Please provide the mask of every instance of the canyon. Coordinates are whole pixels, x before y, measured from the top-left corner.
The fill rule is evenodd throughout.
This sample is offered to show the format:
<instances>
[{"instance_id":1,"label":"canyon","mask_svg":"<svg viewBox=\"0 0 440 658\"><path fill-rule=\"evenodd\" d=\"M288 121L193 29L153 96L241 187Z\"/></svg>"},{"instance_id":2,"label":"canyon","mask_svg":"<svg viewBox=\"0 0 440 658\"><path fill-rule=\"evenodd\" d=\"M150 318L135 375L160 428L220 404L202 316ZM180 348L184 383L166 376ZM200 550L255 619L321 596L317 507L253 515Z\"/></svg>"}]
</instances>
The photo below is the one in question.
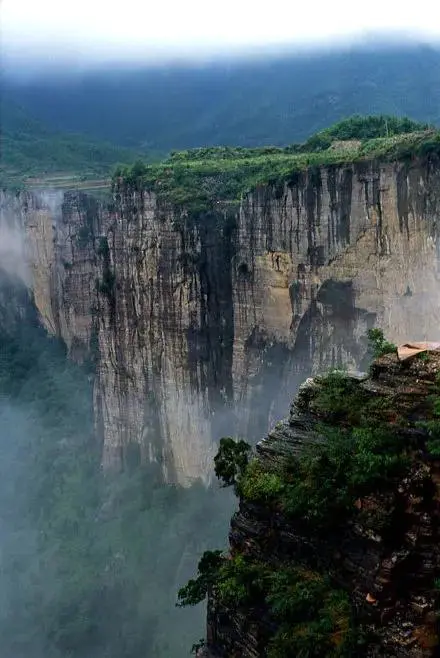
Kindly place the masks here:
<instances>
[{"instance_id":1,"label":"canyon","mask_svg":"<svg viewBox=\"0 0 440 658\"><path fill-rule=\"evenodd\" d=\"M221 199L212 207L196 213L163 201L160 195L135 186L116 184L108 203L79 192L42 190L0 193L0 234L12 264L28 285L46 330L63 339L73 360L87 363L94 376L94 411L96 432L102 444L102 463L107 470L122 465L129 450L138 460L160 463L166 481L187 484L198 479L209 482L217 440L224 435L240 435L256 442L285 411L300 383L309 375L333 366L362 367L366 346L366 330L379 326L392 341L439 340L440 306L438 302L439 262L440 164L436 156L389 162L374 159L350 164L309 167L281 185L263 184L245 194L237 205Z\"/></svg>"}]
</instances>

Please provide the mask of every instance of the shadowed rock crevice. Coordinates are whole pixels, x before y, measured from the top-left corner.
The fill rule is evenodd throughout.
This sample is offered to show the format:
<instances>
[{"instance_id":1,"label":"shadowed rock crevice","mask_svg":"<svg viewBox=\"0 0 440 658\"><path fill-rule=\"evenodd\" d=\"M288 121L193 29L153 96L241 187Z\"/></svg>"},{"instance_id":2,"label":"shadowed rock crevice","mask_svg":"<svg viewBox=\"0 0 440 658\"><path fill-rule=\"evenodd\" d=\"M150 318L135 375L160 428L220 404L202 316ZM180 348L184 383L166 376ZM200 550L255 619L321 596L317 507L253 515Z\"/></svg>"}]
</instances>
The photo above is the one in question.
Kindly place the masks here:
<instances>
[{"instance_id":1,"label":"shadowed rock crevice","mask_svg":"<svg viewBox=\"0 0 440 658\"><path fill-rule=\"evenodd\" d=\"M104 465L118 462L121 446L138 443L142 458L161 463L165 472L183 482L200 477L209 479L216 440L223 434L240 434L255 442L279 413L302 378L332 364L357 366L366 350L362 337L371 325L381 326L392 341L437 339L440 320L438 297L439 255L440 169L434 156L397 163L363 162L291 172L284 182L261 185L243 197L239 206L218 199L205 209L175 206L138 187L116 186L111 204L105 205L79 193L1 195L1 226L16 226L25 236L27 267L35 301L45 326L64 340L73 359L85 360L94 334L95 406L96 426L102 435Z\"/></svg>"}]
</instances>

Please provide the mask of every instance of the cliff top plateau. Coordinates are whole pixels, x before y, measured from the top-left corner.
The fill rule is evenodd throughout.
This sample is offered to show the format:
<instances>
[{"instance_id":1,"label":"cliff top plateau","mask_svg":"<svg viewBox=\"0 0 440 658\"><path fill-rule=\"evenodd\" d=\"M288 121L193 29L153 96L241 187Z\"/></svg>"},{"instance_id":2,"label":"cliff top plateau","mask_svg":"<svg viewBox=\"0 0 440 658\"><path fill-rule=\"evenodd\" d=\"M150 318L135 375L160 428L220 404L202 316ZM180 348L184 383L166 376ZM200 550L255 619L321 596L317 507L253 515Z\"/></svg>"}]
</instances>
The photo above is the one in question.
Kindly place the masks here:
<instances>
[{"instance_id":1,"label":"cliff top plateau","mask_svg":"<svg viewBox=\"0 0 440 658\"><path fill-rule=\"evenodd\" d=\"M146 165L139 161L132 166L118 167L113 175L113 188L117 193L132 189L154 191L160 200L175 207L194 212L218 208L218 203L237 203L243 194L261 185L269 184L278 188L280 196L285 183L295 184L301 172L307 169L329 165L340 165L373 160L407 162L421 156L428 156L440 153L440 131L431 126L407 119L388 116L354 116L312 136L304 143L281 147L244 148L240 147L219 147L201 148L171 153L170 157L162 163Z\"/></svg>"}]
</instances>

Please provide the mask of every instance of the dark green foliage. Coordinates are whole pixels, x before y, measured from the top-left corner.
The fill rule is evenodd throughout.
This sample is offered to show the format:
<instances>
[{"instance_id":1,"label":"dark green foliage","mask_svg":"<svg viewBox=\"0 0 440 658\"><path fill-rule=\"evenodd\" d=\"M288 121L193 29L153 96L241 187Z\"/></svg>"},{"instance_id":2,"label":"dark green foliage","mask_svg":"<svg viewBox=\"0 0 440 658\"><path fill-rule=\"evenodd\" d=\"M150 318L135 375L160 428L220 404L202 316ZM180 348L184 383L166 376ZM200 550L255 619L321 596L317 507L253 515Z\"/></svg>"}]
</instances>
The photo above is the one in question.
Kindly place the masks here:
<instances>
[{"instance_id":1,"label":"dark green foliage","mask_svg":"<svg viewBox=\"0 0 440 658\"><path fill-rule=\"evenodd\" d=\"M367 397L360 388L357 382L350 378L344 371L330 371L327 375L319 380L318 389L316 394L310 402L311 409L319 415L325 417L335 423L351 423L358 418L363 405L367 403Z\"/></svg>"},{"instance_id":2,"label":"dark green foliage","mask_svg":"<svg viewBox=\"0 0 440 658\"><path fill-rule=\"evenodd\" d=\"M219 449L214 459L215 469L216 476L223 482L224 486L236 485L243 473L248 463L248 457L251 446L243 440L237 441L230 437L222 437L220 441Z\"/></svg>"},{"instance_id":3,"label":"dark green foliage","mask_svg":"<svg viewBox=\"0 0 440 658\"><path fill-rule=\"evenodd\" d=\"M384 355L388 353L392 353L397 351L397 346L387 341L384 336L383 331L377 328L373 328L368 330L367 335L372 353L374 358L377 358Z\"/></svg>"},{"instance_id":4,"label":"dark green foliage","mask_svg":"<svg viewBox=\"0 0 440 658\"><path fill-rule=\"evenodd\" d=\"M374 490L384 481L402 472L407 461L397 434L384 427L373 428L366 426L349 429L333 429L328 426L322 426L321 430L324 440L319 444L307 450L298 458L291 458L275 471L263 469L256 459L250 463L240 483L239 492L245 499L263 504L272 504L294 518L299 518L317 532L339 523L344 516L353 513L356 498Z\"/></svg>"},{"instance_id":5,"label":"dark green foliage","mask_svg":"<svg viewBox=\"0 0 440 658\"><path fill-rule=\"evenodd\" d=\"M273 572L270 579L269 592L266 599L270 607L271 614L278 621L278 629L268 648L268 658L338 658L356 656L357 634L354 627L352 610L349 598L345 592L333 586L329 577L323 576L315 572L299 568L289 568Z\"/></svg>"},{"instance_id":6,"label":"dark green foliage","mask_svg":"<svg viewBox=\"0 0 440 658\"><path fill-rule=\"evenodd\" d=\"M200 560L198 566L198 571L196 579L192 579L182 588L178 591L178 607L193 606L199 604L206 598L208 591L214 584L218 577L219 570L223 560L222 555L222 551L205 551Z\"/></svg>"},{"instance_id":7,"label":"dark green foliage","mask_svg":"<svg viewBox=\"0 0 440 658\"><path fill-rule=\"evenodd\" d=\"M271 658L303 657L310 658L355 656L357 635L354 626L350 600L344 591L334 587L330 578L309 570L284 564L263 564L244 555L236 555L215 563L209 573L209 584L206 588L204 578L199 575L197 581L189 581L188 585L180 591L181 605L193 605L193 595L195 604L210 590L218 603L232 610L239 609L266 611L272 621L276 623L276 630L269 643L267 656Z\"/></svg>"},{"instance_id":8,"label":"dark green foliage","mask_svg":"<svg viewBox=\"0 0 440 658\"><path fill-rule=\"evenodd\" d=\"M181 607L196 605L205 599L208 594L215 588L215 595L223 604L238 607L246 604L251 605L259 599L264 592L264 580L269 572L266 568L242 555L225 558L220 551L207 551L202 557L199 563L197 577L188 581L187 585L179 590L177 606Z\"/></svg>"},{"instance_id":9,"label":"dark green foliage","mask_svg":"<svg viewBox=\"0 0 440 658\"><path fill-rule=\"evenodd\" d=\"M402 472L407 461L401 447L398 436L384 427L359 427L351 430L335 429L324 427L323 432L325 440L322 444L307 452L297 460L292 460L286 464L284 478L285 488L280 501L281 506L287 514L300 518L311 525L314 530L338 524L344 516L353 514L355 499L381 487L381 483Z\"/></svg>"},{"instance_id":10,"label":"dark green foliage","mask_svg":"<svg viewBox=\"0 0 440 658\"><path fill-rule=\"evenodd\" d=\"M263 468L261 462L257 459L253 459L249 464L239 482L237 489L239 495L246 499L256 501L263 503L269 503L278 500L285 488L285 484L281 475L275 472L270 472Z\"/></svg>"},{"instance_id":11,"label":"dark green foliage","mask_svg":"<svg viewBox=\"0 0 440 658\"><path fill-rule=\"evenodd\" d=\"M264 599L267 580L271 569L243 555L236 555L225 560L220 568L215 585L215 594L218 598L220 602L229 607L240 607L245 606L254 607Z\"/></svg>"},{"instance_id":12,"label":"dark green foliage","mask_svg":"<svg viewBox=\"0 0 440 658\"><path fill-rule=\"evenodd\" d=\"M141 186L142 182L148 171L147 167L143 161L137 160L131 167L126 165L118 165L115 170L113 174L113 179L123 179L125 183L129 186L134 187Z\"/></svg>"}]
</instances>

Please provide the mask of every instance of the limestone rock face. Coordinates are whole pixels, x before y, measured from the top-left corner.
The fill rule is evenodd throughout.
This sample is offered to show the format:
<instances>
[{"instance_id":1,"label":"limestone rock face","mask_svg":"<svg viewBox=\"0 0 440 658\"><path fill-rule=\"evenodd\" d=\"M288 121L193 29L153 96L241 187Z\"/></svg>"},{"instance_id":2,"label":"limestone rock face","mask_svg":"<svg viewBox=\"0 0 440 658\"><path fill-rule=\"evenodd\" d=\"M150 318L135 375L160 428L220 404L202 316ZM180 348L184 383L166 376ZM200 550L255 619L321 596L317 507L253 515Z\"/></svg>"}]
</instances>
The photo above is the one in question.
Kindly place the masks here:
<instances>
[{"instance_id":1,"label":"limestone rock face","mask_svg":"<svg viewBox=\"0 0 440 658\"><path fill-rule=\"evenodd\" d=\"M162 205L153 194L120 188L114 195L113 203L104 205L82 194L23 193L18 197L2 197L2 224L12 219L25 229L28 271L37 306L48 329L64 338L74 359L91 359L95 365L95 422L103 442L103 463L108 466L121 462L130 445L141 459L159 460L168 479L183 482L199 477L209 478L215 441L224 434L240 433L257 439L284 410L299 382L308 374L331 365L360 363L365 350L364 337L367 327L380 326L392 341L439 339L438 258L438 218L440 214L440 164L421 160L410 164L366 163L309 170L284 187L262 187L244 197L238 212L219 202L216 210L196 215Z\"/></svg>"}]
</instances>

